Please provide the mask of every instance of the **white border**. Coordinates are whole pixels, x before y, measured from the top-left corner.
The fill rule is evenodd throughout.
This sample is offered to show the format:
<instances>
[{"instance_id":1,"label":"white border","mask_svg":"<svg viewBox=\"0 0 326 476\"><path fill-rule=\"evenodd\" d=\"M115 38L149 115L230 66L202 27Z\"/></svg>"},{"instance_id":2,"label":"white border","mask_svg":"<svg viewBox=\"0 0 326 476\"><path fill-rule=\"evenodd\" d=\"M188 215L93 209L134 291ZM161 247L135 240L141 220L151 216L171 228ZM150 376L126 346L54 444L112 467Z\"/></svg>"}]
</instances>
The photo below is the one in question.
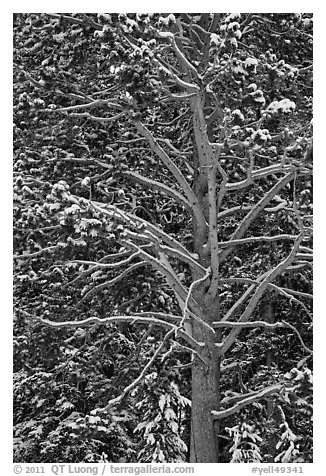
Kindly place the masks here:
<instances>
[{"instance_id":1,"label":"white border","mask_svg":"<svg viewBox=\"0 0 326 476\"><path fill-rule=\"evenodd\" d=\"M325 450L325 382L326 378L325 365L325 302L325 244L326 202L325 198L326 182L325 156L326 142L325 64L326 58L325 24L326 10L322 2L284 1L263 2L253 1L240 3L240 1L214 2L197 2L164 0L161 10L155 2L143 2L121 1L112 5L110 11L115 10L121 12L152 12L156 11L189 12L227 11L264 12L314 12L314 154L315 158L314 173L315 223L314 229L315 259L314 295L316 303L314 307L315 322L314 333L315 364L314 405L315 424L314 435L314 464L304 464L304 475L313 474L317 476L324 474L323 461L326 457ZM110 2L98 1L93 2L67 1L46 2L42 1L14 1L1 7L1 40L1 155L0 159L1 169L0 203L1 207L1 263L2 267L0 293L1 301L1 369L1 450L4 466L2 474L12 474L12 342L12 157L12 12L74 12L107 11ZM250 465L213 465L198 465L196 473L215 474L219 467L223 475L250 474Z\"/></svg>"}]
</instances>

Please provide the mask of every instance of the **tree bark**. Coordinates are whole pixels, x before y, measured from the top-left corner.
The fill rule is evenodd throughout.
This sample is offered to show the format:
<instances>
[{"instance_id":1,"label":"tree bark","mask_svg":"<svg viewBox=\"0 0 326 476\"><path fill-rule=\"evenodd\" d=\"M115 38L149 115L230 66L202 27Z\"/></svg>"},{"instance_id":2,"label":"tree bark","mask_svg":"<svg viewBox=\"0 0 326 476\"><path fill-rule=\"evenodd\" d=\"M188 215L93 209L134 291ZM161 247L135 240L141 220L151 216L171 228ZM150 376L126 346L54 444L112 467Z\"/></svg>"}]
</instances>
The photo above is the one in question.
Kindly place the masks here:
<instances>
[{"instance_id":1,"label":"tree bark","mask_svg":"<svg viewBox=\"0 0 326 476\"><path fill-rule=\"evenodd\" d=\"M212 410L220 411L220 358L216 344L218 337L218 333L210 330L194 320L192 324L192 335L199 342L205 344L199 356L195 354L192 367L192 399L190 463L217 463L219 458L218 439L218 422L212 419ZM201 126L200 118L204 116L199 99L192 103L194 115L194 153L193 157L194 169L194 178L193 189L207 222L205 229L200 228L195 217L193 217L193 236L194 252L198 254L200 263L204 268L212 270L211 253L212 240L209 234L211 223L210 207L216 208L216 190L209 190L208 175L208 168L213 165L212 158L209 154L212 149L206 150L198 136ZM194 290L193 296L205 314L199 317L208 324L218 320L219 306L218 290L209 295L206 281ZM193 273L193 282L200 278ZM207 133L202 130L202 134ZM214 268L214 272L219 271Z\"/></svg>"},{"instance_id":2,"label":"tree bark","mask_svg":"<svg viewBox=\"0 0 326 476\"><path fill-rule=\"evenodd\" d=\"M199 327L196 323L194 326L194 335L196 339L205 343L205 347L201 355L206 364L195 355L192 370L192 402L191 435L190 462L195 463L214 463L218 462L218 433L217 422L214 423L211 412L220 408L220 393L219 389L220 381L220 363L215 342L214 335L208 330Z\"/></svg>"}]
</instances>

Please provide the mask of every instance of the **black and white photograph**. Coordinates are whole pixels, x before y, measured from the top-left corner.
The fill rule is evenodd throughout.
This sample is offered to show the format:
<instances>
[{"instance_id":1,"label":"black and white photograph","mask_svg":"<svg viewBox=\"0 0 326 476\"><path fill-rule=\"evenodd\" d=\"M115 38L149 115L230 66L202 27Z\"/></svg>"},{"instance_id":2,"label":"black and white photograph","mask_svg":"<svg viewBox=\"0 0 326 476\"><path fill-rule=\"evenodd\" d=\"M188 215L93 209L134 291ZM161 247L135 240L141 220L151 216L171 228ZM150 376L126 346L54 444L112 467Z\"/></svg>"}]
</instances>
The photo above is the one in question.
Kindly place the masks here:
<instances>
[{"instance_id":1,"label":"black and white photograph","mask_svg":"<svg viewBox=\"0 0 326 476\"><path fill-rule=\"evenodd\" d=\"M13 462L18 469L50 463L54 475L81 472L97 475L98 468L140 464L148 469L176 463L180 473L196 473L196 463L250 463L259 475L266 466L275 472L304 473L313 461L313 159L313 13L111 13L13 13L13 307ZM55 472L64 462L67 472ZM119 3L106 5L118 11ZM163 3L150 8L161 10Z\"/></svg>"}]
</instances>

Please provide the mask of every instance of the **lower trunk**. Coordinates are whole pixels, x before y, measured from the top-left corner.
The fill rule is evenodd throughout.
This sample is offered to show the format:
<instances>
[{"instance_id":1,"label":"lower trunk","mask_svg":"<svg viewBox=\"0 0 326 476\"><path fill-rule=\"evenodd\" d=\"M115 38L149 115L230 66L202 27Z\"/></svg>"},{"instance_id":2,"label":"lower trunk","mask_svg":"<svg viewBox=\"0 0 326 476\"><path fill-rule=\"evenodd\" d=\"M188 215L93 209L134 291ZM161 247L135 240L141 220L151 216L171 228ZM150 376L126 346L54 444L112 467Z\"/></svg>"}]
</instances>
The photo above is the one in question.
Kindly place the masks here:
<instances>
[{"instance_id":1,"label":"lower trunk","mask_svg":"<svg viewBox=\"0 0 326 476\"><path fill-rule=\"evenodd\" d=\"M196 339L206 344L201 356L205 363L195 355L192 370L192 403L191 436L190 463L214 463L218 462L218 433L217 422L214 423L211 412L214 410L219 410L220 398L219 390L220 370L220 364L216 350L214 335L208 331L200 329L196 329Z\"/></svg>"},{"instance_id":2,"label":"lower trunk","mask_svg":"<svg viewBox=\"0 0 326 476\"><path fill-rule=\"evenodd\" d=\"M272 305L269 301L263 305L263 306L262 310L263 320L267 322L267 323L274 324L275 322L274 310ZM272 349L268 349L266 353L266 365L267 367L271 367L274 361L274 357Z\"/></svg>"}]
</instances>

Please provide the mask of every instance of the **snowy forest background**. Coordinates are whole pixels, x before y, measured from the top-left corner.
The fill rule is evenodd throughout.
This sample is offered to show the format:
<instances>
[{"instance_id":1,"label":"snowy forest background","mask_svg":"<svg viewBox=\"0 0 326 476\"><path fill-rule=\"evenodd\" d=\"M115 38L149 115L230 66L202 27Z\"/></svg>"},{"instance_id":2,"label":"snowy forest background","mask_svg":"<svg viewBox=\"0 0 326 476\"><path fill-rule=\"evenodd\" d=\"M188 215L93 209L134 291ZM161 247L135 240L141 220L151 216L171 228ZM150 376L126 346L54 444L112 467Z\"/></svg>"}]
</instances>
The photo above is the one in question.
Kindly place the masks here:
<instances>
[{"instance_id":1,"label":"snowy forest background","mask_svg":"<svg viewBox=\"0 0 326 476\"><path fill-rule=\"evenodd\" d=\"M312 462L312 14L76 14L14 14L14 456L16 462Z\"/></svg>"}]
</instances>

